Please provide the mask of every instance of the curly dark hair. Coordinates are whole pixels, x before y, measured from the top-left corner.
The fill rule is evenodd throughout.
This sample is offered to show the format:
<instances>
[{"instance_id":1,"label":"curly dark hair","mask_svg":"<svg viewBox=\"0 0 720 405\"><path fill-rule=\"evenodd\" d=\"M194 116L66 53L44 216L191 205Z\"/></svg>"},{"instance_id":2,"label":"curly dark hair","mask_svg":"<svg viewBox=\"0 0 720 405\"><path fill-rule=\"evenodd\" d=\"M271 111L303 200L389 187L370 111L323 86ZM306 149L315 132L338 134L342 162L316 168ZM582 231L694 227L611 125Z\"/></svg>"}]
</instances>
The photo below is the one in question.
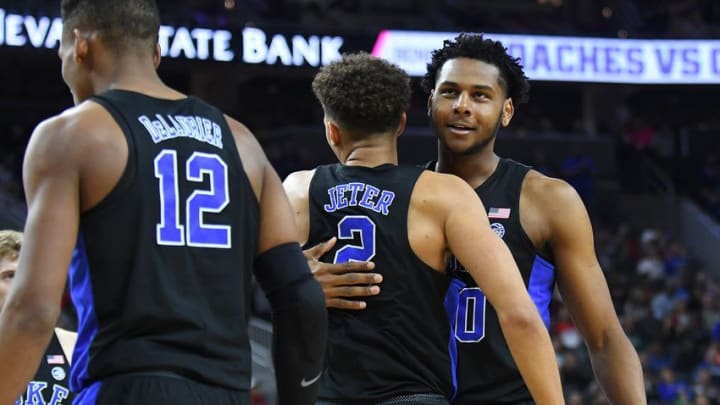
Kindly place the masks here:
<instances>
[{"instance_id":1,"label":"curly dark hair","mask_svg":"<svg viewBox=\"0 0 720 405\"><path fill-rule=\"evenodd\" d=\"M513 58L501 42L483 37L483 34L472 34L462 33L451 40L445 40L442 48L433 51L431 61L427 66L427 71L422 81L422 87L428 93L436 86L437 73L448 60L463 57L479 60L497 66L500 72L500 83L516 107L521 104L527 102L529 98L530 85L518 58Z\"/></svg>"},{"instance_id":2,"label":"curly dark hair","mask_svg":"<svg viewBox=\"0 0 720 405\"><path fill-rule=\"evenodd\" d=\"M135 48L153 51L157 43L160 24L159 10L155 0L61 0L61 14L64 26L70 29L77 28L98 30L104 43L113 51L123 51Z\"/></svg>"},{"instance_id":3,"label":"curly dark hair","mask_svg":"<svg viewBox=\"0 0 720 405\"><path fill-rule=\"evenodd\" d=\"M362 135L392 131L399 126L402 114L408 108L411 94L410 79L406 72L397 66L386 61L363 52L345 55L340 59L323 67L315 77L312 83L313 92L320 102L326 115L337 122L344 129Z\"/></svg>"}]
</instances>

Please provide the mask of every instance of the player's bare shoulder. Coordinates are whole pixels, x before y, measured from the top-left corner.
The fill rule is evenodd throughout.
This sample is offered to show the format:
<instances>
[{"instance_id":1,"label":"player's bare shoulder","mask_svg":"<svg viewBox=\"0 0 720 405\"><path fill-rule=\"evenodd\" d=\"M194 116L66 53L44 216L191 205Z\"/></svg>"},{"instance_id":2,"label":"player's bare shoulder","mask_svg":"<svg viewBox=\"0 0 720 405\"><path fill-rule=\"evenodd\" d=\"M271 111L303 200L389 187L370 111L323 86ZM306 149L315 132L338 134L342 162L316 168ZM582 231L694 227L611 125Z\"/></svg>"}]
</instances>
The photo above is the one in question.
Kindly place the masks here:
<instances>
[{"instance_id":1,"label":"player's bare shoulder","mask_svg":"<svg viewBox=\"0 0 720 405\"><path fill-rule=\"evenodd\" d=\"M580 202L578 194L572 186L564 180L557 178L547 176L535 170L530 170L524 179L521 192L521 198L525 206L524 208L529 208L541 210L545 214L551 214L560 212L569 206Z\"/></svg>"},{"instance_id":2,"label":"player's bare shoulder","mask_svg":"<svg viewBox=\"0 0 720 405\"><path fill-rule=\"evenodd\" d=\"M455 209L469 203L476 203L479 198L473 189L463 180L459 177L451 174L439 173L425 170L419 177L412 195L411 204L415 205L419 205L432 210L442 210Z\"/></svg>"},{"instance_id":3,"label":"player's bare shoulder","mask_svg":"<svg viewBox=\"0 0 720 405\"><path fill-rule=\"evenodd\" d=\"M106 110L98 104L90 101L86 101L44 121L38 125L32 135L28 149L28 155L33 158L30 163L37 167L43 163L50 164L69 165L74 163L81 164L84 160L93 157L97 151L101 151L122 141L122 145L126 145L120 129Z\"/></svg>"},{"instance_id":4,"label":"player's bare shoulder","mask_svg":"<svg viewBox=\"0 0 720 405\"><path fill-rule=\"evenodd\" d=\"M283 186L287 195L291 200L296 199L303 199L307 200L309 191L309 187L315 173L315 169L310 170L303 170L290 173L283 182Z\"/></svg>"},{"instance_id":5,"label":"player's bare shoulder","mask_svg":"<svg viewBox=\"0 0 720 405\"><path fill-rule=\"evenodd\" d=\"M581 199L573 187L564 180L543 175L532 169L526 176L521 189L520 202L521 223L525 231L536 246L543 249L546 243L556 238L560 232L581 222L587 220L587 213Z\"/></svg>"}]
</instances>

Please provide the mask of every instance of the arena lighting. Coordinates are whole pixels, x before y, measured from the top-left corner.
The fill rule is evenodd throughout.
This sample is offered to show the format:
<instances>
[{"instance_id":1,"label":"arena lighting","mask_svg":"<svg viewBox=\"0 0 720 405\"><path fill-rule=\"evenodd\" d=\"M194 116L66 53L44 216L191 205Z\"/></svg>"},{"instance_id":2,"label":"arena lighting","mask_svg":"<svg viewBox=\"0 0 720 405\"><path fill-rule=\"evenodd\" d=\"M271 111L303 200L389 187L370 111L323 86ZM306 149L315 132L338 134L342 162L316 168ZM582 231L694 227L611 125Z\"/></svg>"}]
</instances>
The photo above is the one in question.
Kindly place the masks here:
<instances>
[{"instance_id":1,"label":"arena lighting","mask_svg":"<svg viewBox=\"0 0 720 405\"><path fill-rule=\"evenodd\" d=\"M212 28L161 25L159 32L159 41L163 57L222 62L238 62L254 64L319 67L339 58L344 41L342 36L301 35L297 34L270 33L255 27L247 27L238 32ZM58 48L62 32L62 22L60 18L40 17L9 13L0 7L0 47Z\"/></svg>"},{"instance_id":2,"label":"arena lighting","mask_svg":"<svg viewBox=\"0 0 720 405\"><path fill-rule=\"evenodd\" d=\"M501 41L512 55L521 59L526 74L531 80L647 84L720 84L720 40L659 40L517 35L486 33L487 37ZM386 30L380 33L373 49L373 54L397 64L413 76L423 76L433 50L441 47L444 40L454 38L458 33Z\"/></svg>"}]
</instances>

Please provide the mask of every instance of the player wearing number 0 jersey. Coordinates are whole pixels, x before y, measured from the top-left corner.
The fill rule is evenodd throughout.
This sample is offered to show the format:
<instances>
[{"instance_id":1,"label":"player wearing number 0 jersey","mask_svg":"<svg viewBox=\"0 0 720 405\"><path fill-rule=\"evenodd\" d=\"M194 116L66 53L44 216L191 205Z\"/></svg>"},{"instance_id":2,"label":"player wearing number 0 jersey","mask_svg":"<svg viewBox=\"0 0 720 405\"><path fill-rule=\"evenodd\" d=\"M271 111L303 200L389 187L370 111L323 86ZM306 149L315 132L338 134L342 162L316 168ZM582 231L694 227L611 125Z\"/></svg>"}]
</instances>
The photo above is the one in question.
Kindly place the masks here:
<instances>
[{"instance_id":1,"label":"player wearing number 0 jersey","mask_svg":"<svg viewBox=\"0 0 720 405\"><path fill-rule=\"evenodd\" d=\"M457 357L453 365L460 379L458 396L468 403L491 403L499 398L512 403L530 402L531 396L518 371L498 323L498 317L493 307L486 302L485 296L460 263L453 261L449 270L454 279L447 293L448 299L447 309L457 346ZM523 181L530 168L509 159L501 159L494 173L475 190L487 208L491 228L508 246L517 264L528 291L546 326L550 326L550 305L555 285L555 269L552 261L544 257L537 251L520 224L520 193ZM482 366L478 366L473 359L482 359ZM437 162L431 162L428 167L433 170Z\"/></svg>"},{"instance_id":2,"label":"player wearing number 0 jersey","mask_svg":"<svg viewBox=\"0 0 720 405\"><path fill-rule=\"evenodd\" d=\"M313 89L323 108L326 138L340 163L291 174L284 184L296 213L300 240L311 246L335 236L339 241L324 259L336 262L373 260L384 279L381 294L367 299L367 308L361 311L332 309L329 314L329 335L325 371L321 380L320 404L446 404L453 391L454 379L450 369L451 343L443 303L448 281L444 272L451 253L461 258L478 284L492 292L487 296L502 315L503 331L538 402L544 404L559 404L563 402L558 372L548 334L524 287L509 251L489 227L482 203L470 187L457 177L425 171L418 167L397 165L397 138L404 129L410 92L409 79L405 72L384 60L362 53L347 56L321 69L313 82Z\"/></svg>"},{"instance_id":3,"label":"player wearing number 0 jersey","mask_svg":"<svg viewBox=\"0 0 720 405\"><path fill-rule=\"evenodd\" d=\"M548 177L517 163L498 157L493 150L498 129L509 125L517 107L527 100L529 85L518 59L510 55L502 43L474 34L461 34L433 52L422 85L429 94L427 105L431 125L438 138L438 162L429 167L440 172L458 175L475 189L486 205L492 229L510 246L528 289L545 321L549 326L548 305L555 280L564 303L585 340L598 381L612 404L642 405L646 403L641 366L638 356L622 329L614 310L605 279L595 254L590 220L582 201L573 188L564 181ZM484 303L483 295L490 292L481 285L476 286L460 270L447 298L457 300L449 307L458 346L457 368L459 389L452 401L456 405L505 404L531 404L532 387L523 383L515 370L518 360L505 346L496 320L502 317L493 303Z\"/></svg>"},{"instance_id":4,"label":"player wearing number 0 jersey","mask_svg":"<svg viewBox=\"0 0 720 405\"><path fill-rule=\"evenodd\" d=\"M156 73L161 53L158 45L159 15L155 0L62 0L63 29L59 51L63 76L77 105L40 124L33 133L24 162L24 179L29 211L17 275L0 318L0 362L7 371L0 380L0 404L15 402L36 368L58 316L60 300L69 270L69 289L80 320L69 386L76 393L75 404L250 404L250 352L248 333L251 271L269 297L274 323L273 346L279 404L314 404L320 386L312 381L321 372L327 331L327 317L321 288L313 279L299 246L292 213L279 179L253 135L242 125L208 104L166 86Z\"/></svg>"}]
</instances>

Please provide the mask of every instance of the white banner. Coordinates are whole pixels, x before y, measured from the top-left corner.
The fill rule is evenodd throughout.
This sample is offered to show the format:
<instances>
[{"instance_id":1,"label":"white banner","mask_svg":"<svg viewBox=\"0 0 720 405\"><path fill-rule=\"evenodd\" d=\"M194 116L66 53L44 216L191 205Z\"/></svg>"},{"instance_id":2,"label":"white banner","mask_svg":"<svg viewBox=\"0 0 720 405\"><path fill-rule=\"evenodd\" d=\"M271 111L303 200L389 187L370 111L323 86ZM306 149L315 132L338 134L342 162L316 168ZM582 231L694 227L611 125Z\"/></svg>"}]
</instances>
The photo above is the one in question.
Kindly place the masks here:
<instances>
[{"instance_id":1,"label":"white banner","mask_svg":"<svg viewBox=\"0 0 720 405\"><path fill-rule=\"evenodd\" d=\"M501 41L512 56L520 58L527 76L532 80L586 82L666 84L720 84L720 40L653 40L517 35L486 33L486 37ZM413 76L424 75L433 50L442 47L444 39L453 39L458 33L413 31L398 31L388 30L380 33L373 49L373 54L397 64Z\"/></svg>"}]
</instances>

